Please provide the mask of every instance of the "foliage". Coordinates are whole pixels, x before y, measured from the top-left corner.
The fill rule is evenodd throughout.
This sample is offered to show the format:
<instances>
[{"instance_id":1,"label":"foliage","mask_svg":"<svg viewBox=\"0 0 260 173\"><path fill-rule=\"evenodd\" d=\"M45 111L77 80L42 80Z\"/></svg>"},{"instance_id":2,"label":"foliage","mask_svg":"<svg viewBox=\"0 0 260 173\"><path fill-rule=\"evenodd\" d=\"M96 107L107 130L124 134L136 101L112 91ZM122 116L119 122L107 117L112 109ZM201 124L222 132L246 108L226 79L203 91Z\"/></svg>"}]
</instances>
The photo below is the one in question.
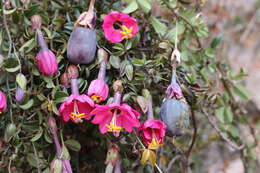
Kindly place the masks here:
<instances>
[{"instance_id":1,"label":"foliage","mask_svg":"<svg viewBox=\"0 0 260 173\"><path fill-rule=\"evenodd\" d=\"M107 78L110 87L116 79L124 80L124 94L123 101L142 111L137 98L142 95L142 89L147 89L151 92L153 99L155 116L159 118L160 107L166 95L165 90L170 83L171 73L171 63L170 59L175 43L176 34L178 38L178 48L181 53L181 64L177 70L178 79L187 100L193 112L191 117L192 125L184 136L176 138L167 137L165 144L157 155L157 163L164 172L182 172L190 167L199 169L203 157L193 151L200 151L208 142L212 142L212 133L207 132L204 128L212 118L222 136L217 136L213 140L229 139L226 145L231 143L234 149L241 150L246 160L255 159L251 149L255 144L247 144L240 138L238 124L250 125L243 112L242 102L247 100L249 96L245 89L240 83L245 75L243 71L235 75L225 60L215 55L223 35L218 35L211 42L205 39L209 35L208 30L199 12L202 4L194 4L186 0L159 0L155 1L149 0L124 0L120 1L98 0L95 5L97 14L96 30L98 38L98 46L106 49L110 55ZM0 33L1 72L0 81L1 88L8 96L8 111L0 115L0 151L1 155L0 172L6 172L11 169L15 172L49 172L49 165L55 156L53 142L47 124L47 115L57 116L58 127L66 146L69 150L73 170L81 172L104 172L106 154L112 140L119 145L123 172L148 172L153 168L148 165L141 165L140 161L143 147L136 142L135 133L125 135L119 139L106 135L100 134L96 126L86 121L80 124L69 123L65 124L60 121L57 109L69 94L69 90L63 89L60 84L59 77L66 69L69 63L66 56L66 48L68 39L73 27L73 23L81 13L87 9L89 1L72 1L68 0L58 1L27 1L11 0L2 7L0 20L7 23L1 24ZM101 27L102 17L113 10L128 13L138 20L139 32L136 37L116 44L112 44L105 40ZM59 73L51 77L47 77L40 74L35 65L35 56L39 50L34 33L31 27L30 17L35 14L40 14L43 19L43 32L50 49L55 53L59 62ZM96 59L96 61L88 65L80 65L80 93L85 93L90 81L96 78L97 68L100 60ZM20 104L16 103L14 99L16 89L18 86L26 90L26 99ZM174 156L180 156L173 165L167 165ZM191 143L196 139L192 150ZM141 119L146 119L144 114ZM245 148L239 148L240 144ZM178 29L176 33L176 23Z\"/></svg>"}]
</instances>

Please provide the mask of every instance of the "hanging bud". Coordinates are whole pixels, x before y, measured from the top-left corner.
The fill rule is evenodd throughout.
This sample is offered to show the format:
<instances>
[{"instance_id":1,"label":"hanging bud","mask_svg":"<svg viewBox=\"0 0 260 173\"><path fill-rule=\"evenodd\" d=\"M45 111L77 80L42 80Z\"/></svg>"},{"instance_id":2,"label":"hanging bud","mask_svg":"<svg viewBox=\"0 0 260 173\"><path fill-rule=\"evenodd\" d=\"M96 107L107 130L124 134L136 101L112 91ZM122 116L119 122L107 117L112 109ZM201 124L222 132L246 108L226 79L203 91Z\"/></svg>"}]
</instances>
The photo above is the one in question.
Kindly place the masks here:
<instances>
[{"instance_id":1,"label":"hanging bud","mask_svg":"<svg viewBox=\"0 0 260 173\"><path fill-rule=\"evenodd\" d=\"M70 87L70 83L69 79L68 74L69 73L65 72L60 76L60 82L62 87L65 88L69 88Z\"/></svg>"},{"instance_id":2,"label":"hanging bud","mask_svg":"<svg viewBox=\"0 0 260 173\"><path fill-rule=\"evenodd\" d=\"M37 54L36 59L37 67L39 71L43 73L43 74L48 76L51 75L52 75L58 71L58 65L57 60L53 52L48 49L43 49Z\"/></svg>"},{"instance_id":3,"label":"hanging bud","mask_svg":"<svg viewBox=\"0 0 260 173\"><path fill-rule=\"evenodd\" d=\"M181 61L181 55L178 49L176 47L172 53L171 57L171 61L174 63L175 61L178 65Z\"/></svg>"},{"instance_id":4,"label":"hanging bud","mask_svg":"<svg viewBox=\"0 0 260 173\"><path fill-rule=\"evenodd\" d=\"M51 116L49 116L47 122L48 120L48 125L52 134L58 133L57 132L57 127L55 119Z\"/></svg>"},{"instance_id":5,"label":"hanging bud","mask_svg":"<svg viewBox=\"0 0 260 173\"><path fill-rule=\"evenodd\" d=\"M23 89L19 87L17 87L15 95L15 98L18 103L22 103L23 102L25 97L25 93Z\"/></svg>"},{"instance_id":6,"label":"hanging bud","mask_svg":"<svg viewBox=\"0 0 260 173\"><path fill-rule=\"evenodd\" d=\"M116 144L112 144L111 148L108 150L106 159L105 164L112 164L114 167L116 164L116 163L119 159L119 148Z\"/></svg>"},{"instance_id":7,"label":"hanging bud","mask_svg":"<svg viewBox=\"0 0 260 173\"><path fill-rule=\"evenodd\" d=\"M180 100L174 99L175 98L171 99L166 99L163 103L161 107L160 113L160 117L162 121L166 124L167 128L167 132L166 134L170 136L179 136L183 135L186 128L188 128L189 124L190 109L188 104Z\"/></svg>"},{"instance_id":8,"label":"hanging bud","mask_svg":"<svg viewBox=\"0 0 260 173\"><path fill-rule=\"evenodd\" d=\"M67 70L68 78L71 79L77 79L79 75L78 67L74 65L69 65Z\"/></svg>"},{"instance_id":9,"label":"hanging bud","mask_svg":"<svg viewBox=\"0 0 260 173\"><path fill-rule=\"evenodd\" d=\"M40 29L42 24L42 19L40 15L33 15L31 18L32 28L35 29Z\"/></svg>"},{"instance_id":10,"label":"hanging bud","mask_svg":"<svg viewBox=\"0 0 260 173\"><path fill-rule=\"evenodd\" d=\"M122 93L123 89L123 81L119 80L118 80L113 83L113 88L114 92L118 92Z\"/></svg>"},{"instance_id":11,"label":"hanging bud","mask_svg":"<svg viewBox=\"0 0 260 173\"><path fill-rule=\"evenodd\" d=\"M67 49L67 54L69 61L75 64L87 64L93 61L95 57L96 47L96 33L94 30L94 25L96 17L94 10L94 0L91 0L88 12L85 12L81 14L75 24L72 32L69 39Z\"/></svg>"},{"instance_id":12,"label":"hanging bud","mask_svg":"<svg viewBox=\"0 0 260 173\"><path fill-rule=\"evenodd\" d=\"M0 92L0 114L4 112L5 111L7 107L7 103L5 94L1 91Z\"/></svg>"}]
</instances>

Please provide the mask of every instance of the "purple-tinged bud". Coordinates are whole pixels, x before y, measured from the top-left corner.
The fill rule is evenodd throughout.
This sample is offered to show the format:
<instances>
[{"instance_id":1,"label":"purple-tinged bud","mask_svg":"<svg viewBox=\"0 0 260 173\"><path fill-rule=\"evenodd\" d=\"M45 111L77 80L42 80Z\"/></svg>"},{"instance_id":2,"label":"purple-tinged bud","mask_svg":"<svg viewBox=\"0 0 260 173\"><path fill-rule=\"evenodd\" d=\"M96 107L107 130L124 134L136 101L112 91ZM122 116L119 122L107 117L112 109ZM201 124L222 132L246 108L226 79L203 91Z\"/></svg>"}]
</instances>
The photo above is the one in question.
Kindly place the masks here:
<instances>
[{"instance_id":1,"label":"purple-tinged bud","mask_svg":"<svg viewBox=\"0 0 260 173\"><path fill-rule=\"evenodd\" d=\"M40 29L42 24L42 19L40 15L33 15L31 18L32 28L35 29Z\"/></svg>"},{"instance_id":2,"label":"purple-tinged bud","mask_svg":"<svg viewBox=\"0 0 260 173\"><path fill-rule=\"evenodd\" d=\"M5 94L1 91L0 92L0 114L6 110L7 106L7 102Z\"/></svg>"},{"instance_id":3,"label":"purple-tinged bud","mask_svg":"<svg viewBox=\"0 0 260 173\"><path fill-rule=\"evenodd\" d=\"M69 79L77 79L79 75L78 67L74 65L69 65L67 71L67 72Z\"/></svg>"},{"instance_id":4,"label":"purple-tinged bud","mask_svg":"<svg viewBox=\"0 0 260 173\"><path fill-rule=\"evenodd\" d=\"M62 87L65 88L69 88L70 86L70 80L69 79L68 74L69 73L65 72L60 76L60 82Z\"/></svg>"},{"instance_id":5,"label":"purple-tinged bud","mask_svg":"<svg viewBox=\"0 0 260 173\"><path fill-rule=\"evenodd\" d=\"M37 67L39 71L43 73L43 74L48 76L51 75L52 75L58 71L58 65L57 60L55 56L51 50L47 49L43 49L37 54L36 59Z\"/></svg>"},{"instance_id":6,"label":"purple-tinged bud","mask_svg":"<svg viewBox=\"0 0 260 173\"><path fill-rule=\"evenodd\" d=\"M51 132L53 134L57 133L57 127L55 119L51 116L49 116L47 120L48 121L48 125Z\"/></svg>"},{"instance_id":7,"label":"purple-tinged bud","mask_svg":"<svg viewBox=\"0 0 260 173\"><path fill-rule=\"evenodd\" d=\"M104 49L100 48L99 50L98 48L98 55L99 59L100 59L102 60L99 71L98 75L98 79L101 80L103 80L104 82L105 78L107 65L108 58L108 54Z\"/></svg>"},{"instance_id":8,"label":"purple-tinged bud","mask_svg":"<svg viewBox=\"0 0 260 173\"><path fill-rule=\"evenodd\" d=\"M175 70L172 72L172 76L171 83L168 87L166 91L168 98L171 98L182 99L183 97L182 91L178 83L177 84L177 79L175 78L177 78Z\"/></svg>"},{"instance_id":9,"label":"purple-tinged bud","mask_svg":"<svg viewBox=\"0 0 260 173\"><path fill-rule=\"evenodd\" d=\"M19 87L17 87L15 95L15 98L18 103L22 103L23 102L25 97L25 93L23 89Z\"/></svg>"},{"instance_id":10,"label":"purple-tinged bud","mask_svg":"<svg viewBox=\"0 0 260 173\"><path fill-rule=\"evenodd\" d=\"M119 148L116 144L112 144L112 145L109 150L108 150L106 159L105 164L112 164L114 167L116 164L116 163L119 159Z\"/></svg>"}]
</instances>

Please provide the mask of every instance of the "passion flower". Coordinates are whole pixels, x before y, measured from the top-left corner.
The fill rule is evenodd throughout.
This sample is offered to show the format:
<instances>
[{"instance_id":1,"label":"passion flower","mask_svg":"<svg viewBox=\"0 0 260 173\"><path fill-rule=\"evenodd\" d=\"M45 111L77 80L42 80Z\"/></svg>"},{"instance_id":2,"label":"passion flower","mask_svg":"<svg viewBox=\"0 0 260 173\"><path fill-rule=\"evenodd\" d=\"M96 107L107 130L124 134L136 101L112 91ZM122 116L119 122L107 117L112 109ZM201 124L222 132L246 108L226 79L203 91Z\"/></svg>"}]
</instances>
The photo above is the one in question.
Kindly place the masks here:
<instances>
[{"instance_id":1,"label":"passion flower","mask_svg":"<svg viewBox=\"0 0 260 173\"><path fill-rule=\"evenodd\" d=\"M112 43L116 43L120 42L125 39L129 39L134 37L138 31L138 29L137 20L131 17L127 14L122 13L115 11L105 16L102 27L105 35L105 38Z\"/></svg>"},{"instance_id":2,"label":"passion flower","mask_svg":"<svg viewBox=\"0 0 260 173\"><path fill-rule=\"evenodd\" d=\"M96 47L96 32L94 31L94 27L96 16L95 12L94 11L94 0L91 0L90 4L89 9L88 11L81 14L75 24L72 32L69 39L67 49L67 54L69 61L75 64L87 64L93 61L95 57Z\"/></svg>"}]
</instances>

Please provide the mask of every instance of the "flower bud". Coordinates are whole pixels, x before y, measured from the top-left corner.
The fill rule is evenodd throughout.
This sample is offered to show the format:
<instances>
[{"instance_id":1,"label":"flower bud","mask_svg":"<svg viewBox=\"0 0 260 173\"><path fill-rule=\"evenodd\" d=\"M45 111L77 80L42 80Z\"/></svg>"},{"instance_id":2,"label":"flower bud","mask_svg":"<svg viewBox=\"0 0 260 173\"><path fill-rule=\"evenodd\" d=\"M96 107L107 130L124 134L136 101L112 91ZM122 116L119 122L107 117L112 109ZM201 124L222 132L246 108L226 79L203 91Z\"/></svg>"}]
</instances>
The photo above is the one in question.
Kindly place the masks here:
<instances>
[{"instance_id":1,"label":"flower bud","mask_svg":"<svg viewBox=\"0 0 260 173\"><path fill-rule=\"evenodd\" d=\"M90 98L91 96L91 98L95 103L99 103L107 99L109 91L109 88L107 84L102 80L96 79L98 80L95 80L91 81L91 82L88 89L88 93L87 93Z\"/></svg>"},{"instance_id":2,"label":"flower bud","mask_svg":"<svg viewBox=\"0 0 260 173\"><path fill-rule=\"evenodd\" d=\"M42 23L42 19L40 15L33 15L31 18L32 28L35 29L40 29Z\"/></svg>"},{"instance_id":3,"label":"flower bud","mask_svg":"<svg viewBox=\"0 0 260 173\"><path fill-rule=\"evenodd\" d=\"M174 98L179 99L183 98L182 90L181 89L179 85L177 84L179 83L173 83L175 84L170 84L168 87L166 92L168 96L168 98Z\"/></svg>"},{"instance_id":4,"label":"flower bud","mask_svg":"<svg viewBox=\"0 0 260 173\"><path fill-rule=\"evenodd\" d=\"M58 159L54 159L51 163L50 167L51 167L50 173L62 173L63 165L63 164L62 160Z\"/></svg>"},{"instance_id":5,"label":"flower bud","mask_svg":"<svg viewBox=\"0 0 260 173\"><path fill-rule=\"evenodd\" d=\"M69 79L68 74L69 73L65 72L60 76L60 82L62 87L65 88L69 88L70 87L70 83Z\"/></svg>"},{"instance_id":6,"label":"flower bud","mask_svg":"<svg viewBox=\"0 0 260 173\"><path fill-rule=\"evenodd\" d=\"M77 79L79 75L78 67L74 65L69 65L69 66L67 70L68 78L71 79Z\"/></svg>"},{"instance_id":7,"label":"flower bud","mask_svg":"<svg viewBox=\"0 0 260 173\"><path fill-rule=\"evenodd\" d=\"M57 60L55 56L51 50L47 49L43 49L37 54L36 59L37 67L39 71L43 73L43 74L48 76L51 75L52 75L58 71L58 65Z\"/></svg>"},{"instance_id":8,"label":"flower bud","mask_svg":"<svg viewBox=\"0 0 260 173\"><path fill-rule=\"evenodd\" d=\"M113 85L113 90L116 92L118 92L122 93L123 89L123 81L119 80L118 80L114 82Z\"/></svg>"},{"instance_id":9,"label":"flower bud","mask_svg":"<svg viewBox=\"0 0 260 173\"><path fill-rule=\"evenodd\" d=\"M10 140L16 132L16 128L15 124L8 124L5 130L5 133L4 138L5 142L9 142Z\"/></svg>"},{"instance_id":10,"label":"flower bud","mask_svg":"<svg viewBox=\"0 0 260 173\"><path fill-rule=\"evenodd\" d=\"M108 55L108 54L103 48L99 48L97 54L98 54L98 58L104 60L102 61L107 61Z\"/></svg>"},{"instance_id":11,"label":"flower bud","mask_svg":"<svg viewBox=\"0 0 260 173\"><path fill-rule=\"evenodd\" d=\"M0 92L0 114L6 110L7 106L7 102L5 94L1 91Z\"/></svg>"},{"instance_id":12,"label":"flower bud","mask_svg":"<svg viewBox=\"0 0 260 173\"><path fill-rule=\"evenodd\" d=\"M52 134L56 133L57 131L57 127L55 119L51 116L49 116L47 122L48 120L48 125Z\"/></svg>"},{"instance_id":13,"label":"flower bud","mask_svg":"<svg viewBox=\"0 0 260 173\"><path fill-rule=\"evenodd\" d=\"M23 89L19 87L17 87L15 95L15 98L18 103L22 103L23 102L25 97L25 93Z\"/></svg>"},{"instance_id":14,"label":"flower bud","mask_svg":"<svg viewBox=\"0 0 260 173\"><path fill-rule=\"evenodd\" d=\"M119 159L119 148L116 144L112 144L111 148L108 150L106 159L105 164L112 164L114 167L116 164L116 163Z\"/></svg>"},{"instance_id":15,"label":"flower bud","mask_svg":"<svg viewBox=\"0 0 260 173\"><path fill-rule=\"evenodd\" d=\"M160 113L160 117L162 121L166 124L167 128L167 135L172 136L181 136L184 132L185 129L188 128L189 124L189 121L190 109L187 103L184 102L180 100L174 99L166 99L166 101L164 101L161 107Z\"/></svg>"}]
</instances>

